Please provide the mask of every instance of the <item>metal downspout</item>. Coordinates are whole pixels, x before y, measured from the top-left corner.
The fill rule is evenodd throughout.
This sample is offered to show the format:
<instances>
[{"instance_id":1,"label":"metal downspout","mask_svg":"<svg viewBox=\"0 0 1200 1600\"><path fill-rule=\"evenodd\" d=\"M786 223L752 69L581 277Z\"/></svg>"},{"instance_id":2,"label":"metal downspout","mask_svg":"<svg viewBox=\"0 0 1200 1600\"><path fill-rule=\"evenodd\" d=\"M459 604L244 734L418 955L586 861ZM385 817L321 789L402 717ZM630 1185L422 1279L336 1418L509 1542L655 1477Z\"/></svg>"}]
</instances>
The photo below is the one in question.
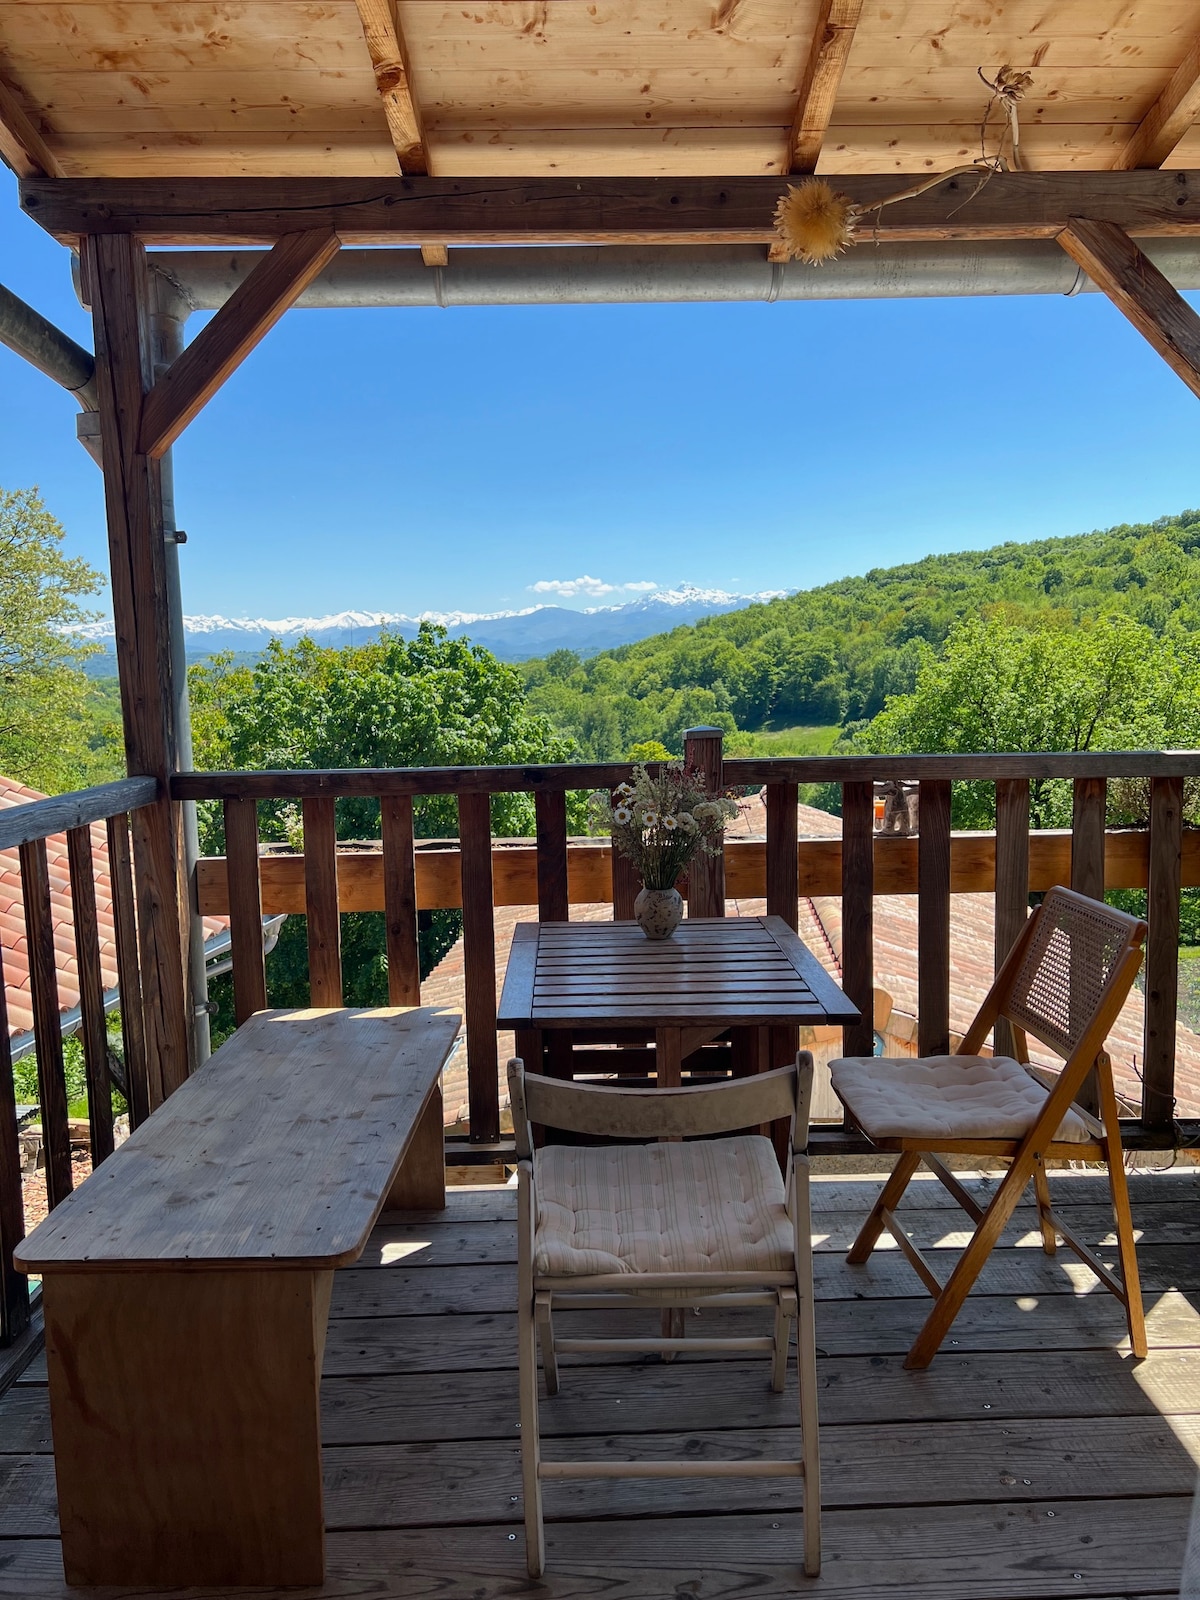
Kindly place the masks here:
<instances>
[{"instance_id":1,"label":"metal downspout","mask_svg":"<svg viewBox=\"0 0 1200 1600\"><path fill-rule=\"evenodd\" d=\"M0 341L75 396L82 409L94 411L99 404L94 378L94 359L91 354L4 286L0 284Z\"/></svg>"}]
</instances>

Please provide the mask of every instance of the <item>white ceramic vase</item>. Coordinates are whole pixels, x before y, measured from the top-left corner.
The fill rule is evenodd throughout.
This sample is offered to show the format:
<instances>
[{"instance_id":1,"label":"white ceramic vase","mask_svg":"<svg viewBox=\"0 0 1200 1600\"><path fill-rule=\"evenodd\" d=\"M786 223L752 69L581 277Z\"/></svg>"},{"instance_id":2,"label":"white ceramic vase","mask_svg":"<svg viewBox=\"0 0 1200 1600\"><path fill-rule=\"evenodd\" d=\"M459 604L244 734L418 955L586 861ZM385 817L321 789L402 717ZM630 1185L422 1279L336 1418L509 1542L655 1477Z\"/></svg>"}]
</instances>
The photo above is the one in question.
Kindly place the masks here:
<instances>
[{"instance_id":1,"label":"white ceramic vase","mask_svg":"<svg viewBox=\"0 0 1200 1600\"><path fill-rule=\"evenodd\" d=\"M634 902L634 917L648 939L657 940L668 938L675 932L683 917L683 900L678 890L673 887L665 890L642 888Z\"/></svg>"}]
</instances>

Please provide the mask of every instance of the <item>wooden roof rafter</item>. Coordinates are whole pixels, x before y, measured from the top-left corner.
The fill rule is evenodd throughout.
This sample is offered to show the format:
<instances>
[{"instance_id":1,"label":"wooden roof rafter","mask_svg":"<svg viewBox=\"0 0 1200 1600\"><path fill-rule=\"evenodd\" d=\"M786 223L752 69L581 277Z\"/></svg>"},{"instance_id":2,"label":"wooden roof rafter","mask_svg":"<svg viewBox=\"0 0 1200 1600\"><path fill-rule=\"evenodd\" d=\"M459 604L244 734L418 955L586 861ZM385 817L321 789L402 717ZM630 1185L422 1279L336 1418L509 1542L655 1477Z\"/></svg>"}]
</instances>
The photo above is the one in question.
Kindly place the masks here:
<instances>
[{"instance_id":1,"label":"wooden roof rafter","mask_svg":"<svg viewBox=\"0 0 1200 1600\"><path fill-rule=\"evenodd\" d=\"M863 8L863 0L822 0L799 91L797 107L789 138L787 170L796 173L813 173L816 169L827 130L831 122L839 88Z\"/></svg>"},{"instance_id":2,"label":"wooden roof rafter","mask_svg":"<svg viewBox=\"0 0 1200 1600\"><path fill-rule=\"evenodd\" d=\"M0 155L20 178L63 177L63 168L17 93L0 78Z\"/></svg>"},{"instance_id":3,"label":"wooden roof rafter","mask_svg":"<svg viewBox=\"0 0 1200 1600\"><path fill-rule=\"evenodd\" d=\"M411 73L403 37L393 0L355 0L356 5L400 171L406 174L427 174L431 171L427 146L419 112L411 88Z\"/></svg>"},{"instance_id":4,"label":"wooden roof rafter","mask_svg":"<svg viewBox=\"0 0 1200 1600\"><path fill-rule=\"evenodd\" d=\"M1200 35L1195 40L1159 97L1144 117L1114 163L1114 169L1158 168L1169 158L1200 116Z\"/></svg>"}]
</instances>

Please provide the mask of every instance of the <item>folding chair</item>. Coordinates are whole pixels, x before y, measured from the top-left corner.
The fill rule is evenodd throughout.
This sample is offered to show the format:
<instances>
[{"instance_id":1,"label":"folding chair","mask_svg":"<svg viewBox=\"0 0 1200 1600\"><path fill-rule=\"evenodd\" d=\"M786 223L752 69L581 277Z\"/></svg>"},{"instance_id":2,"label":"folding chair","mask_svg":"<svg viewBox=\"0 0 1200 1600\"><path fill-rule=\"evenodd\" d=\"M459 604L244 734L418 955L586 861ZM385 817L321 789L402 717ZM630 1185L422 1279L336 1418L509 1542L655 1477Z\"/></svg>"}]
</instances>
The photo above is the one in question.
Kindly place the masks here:
<instances>
[{"instance_id":1,"label":"folding chair","mask_svg":"<svg viewBox=\"0 0 1200 1600\"><path fill-rule=\"evenodd\" d=\"M1148 1352L1111 1062L1102 1048L1139 970L1146 923L1064 888L1054 888L1028 920L956 1054L919 1059L844 1058L831 1062L832 1086L853 1120L879 1150L899 1152L893 1171L846 1258L851 1264L865 1263L884 1229L892 1235L934 1298L934 1306L905 1360L907 1368L927 1368L1032 1179L1044 1251L1053 1255L1059 1236L1125 1306L1132 1353L1141 1358ZM1119 1277L1074 1235L1050 1206L1047 1159L1102 1160L1107 1166L1118 1241ZM897 1204L922 1162L930 1168L977 1225L973 1236L944 1285L893 1214ZM946 1154L1011 1158L1009 1167L989 1205L981 1208L940 1157ZM1000 1017L1012 1024L1016 1057L977 1054ZM1065 1059L1059 1074L1028 1065L1027 1034ZM1094 1068L1100 1120L1075 1103Z\"/></svg>"},{"instance_id":2,"label":"folding chair","mask_svg":"<svg viewBox=\"0 0 1200 1600\"><path fill-rule=\"evenodd\" d=\"M811 1054L802 1051L793 1066L711 1086L642 1090L577 1084L526 1073L520 1059L508 1063L510 1095L518 1153L518 1290L520 1411L528 1573L538 1578L546 1564L541 1483L547 1478L638 1477L803 1476L804 1571L815 1576L820 1569L820 1503L815 1333L807 1147L813 1066ZM665 1359L686 1350L770 1353L772 1389L784 1390L791 1318L797 1317L802 1445L799 1460L669 1462L541 1459L536 1344L540 1340L547 1395L558 1393L558 1355L590 1352L661 1353ZM559 1338L552 1321L555 1310L664 1307L662 1335L642 1338ZM706 1307L771 1307L775 1314L772 1335L684 1338L682 1310L702 1300ZM618 1140L663 1140L659 1143L532 1147L531 1123ZM726 1134L786 1118L792 1121L791 1159L785 1183L770 1139L756 1133Z\"/></svg>"}]
</instances>

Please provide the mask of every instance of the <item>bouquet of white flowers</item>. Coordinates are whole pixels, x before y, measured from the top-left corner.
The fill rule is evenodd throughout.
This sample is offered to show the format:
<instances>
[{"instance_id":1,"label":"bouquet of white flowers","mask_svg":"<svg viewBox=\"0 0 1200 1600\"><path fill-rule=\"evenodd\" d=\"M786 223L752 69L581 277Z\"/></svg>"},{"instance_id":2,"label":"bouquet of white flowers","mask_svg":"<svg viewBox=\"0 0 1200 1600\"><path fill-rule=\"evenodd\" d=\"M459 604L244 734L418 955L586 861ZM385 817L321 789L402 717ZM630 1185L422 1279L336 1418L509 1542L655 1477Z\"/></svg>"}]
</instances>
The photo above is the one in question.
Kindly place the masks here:
<instances>
[{"instance_id":1,"label":"bouquet of white flowers","mask_svg":"<svg viewBox=\"0 0 1200 1600\"><path fill-rule=\"evenodd\" d=\"M589 809L595 831L611 833L615 848L633 862L647 890L671 890L696 853L716 854L727 823L739 810L730 795L708 795L703 774L678 762L664 763L655 777L642 764L633 768L632 781L620 784L613 792L598 791L590 796Z\"/></svg>"}]
</instances>

